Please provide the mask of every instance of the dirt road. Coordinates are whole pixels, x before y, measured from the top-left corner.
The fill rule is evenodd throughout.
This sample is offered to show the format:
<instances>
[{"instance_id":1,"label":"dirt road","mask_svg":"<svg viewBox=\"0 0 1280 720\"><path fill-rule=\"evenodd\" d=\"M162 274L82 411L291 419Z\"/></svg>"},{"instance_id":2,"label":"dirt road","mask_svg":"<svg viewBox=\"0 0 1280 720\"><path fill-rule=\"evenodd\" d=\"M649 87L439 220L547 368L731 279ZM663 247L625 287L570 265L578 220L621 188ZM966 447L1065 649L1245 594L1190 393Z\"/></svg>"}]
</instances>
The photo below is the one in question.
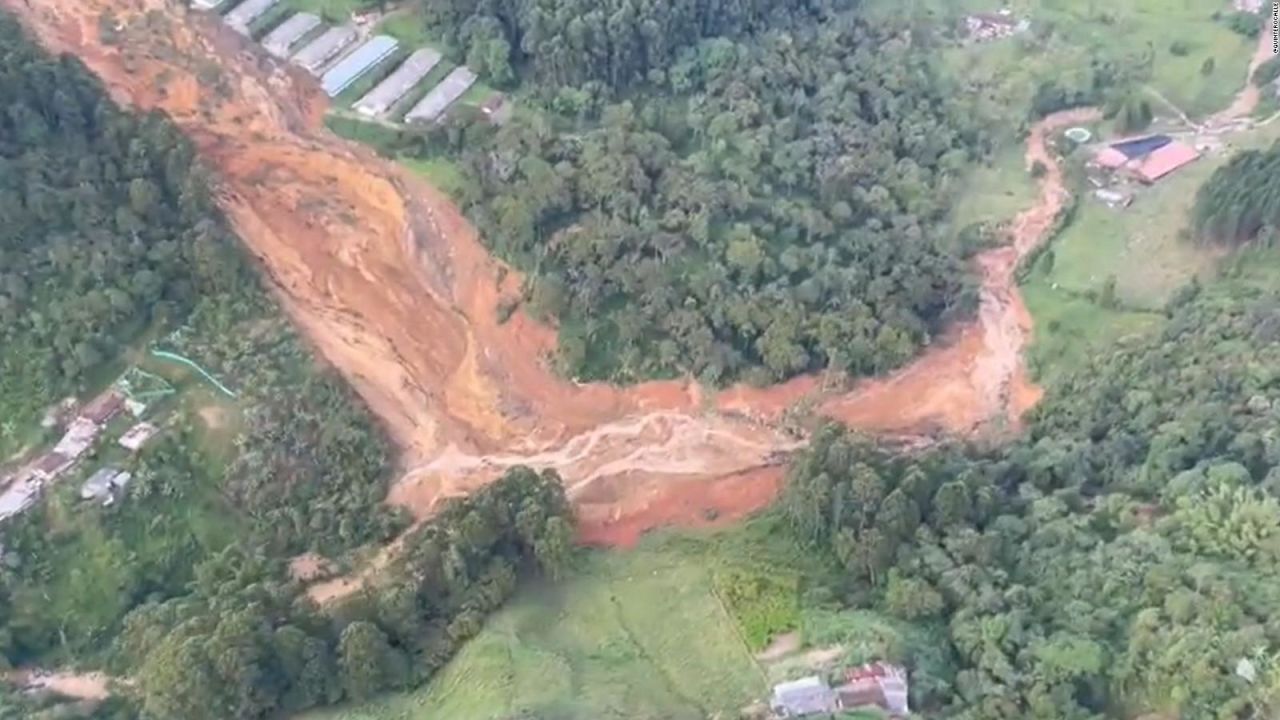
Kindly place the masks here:
<instances>
[{"instance_id":1,"label":"dirt road","mask_svg":"<svg viewBox=\"0 0 1280 720\"><path fill-rule=\"evenodd\" d=\"M444 196L393 164L330 134L321 123L325 102L310 79L273 60L210 18L158 0L60 0L54 4L1 0L52 50L78 55L124 105L165 111L191 136L219 179L219 203L276 288L282 305L325 358L347 377L404 450L406 471L389 498L425 518L447 497L470 491L516 462L560 470L580 511L584 540L625 545L649 528L666 523L728 521L765 506L778 491L781 460L799 445L776 422L789 407L819 391L819 378L807 376L769 389L734 388L707 397L693 383L657 382L624 389L568 382L549 371L542 359L553 349L554 331L519 313L498 325L496 305L517 292L519 278L488 256L474 230ZM1090 117L1087 111L1055 115L1036 126L1028 145L1028 162L1038 158L1051 169L1042 180L1041 201L1014 222L1014 244L979 256L983 292L977 320L962 326L906 369L816 404L820 412L864 430L897 435L974 432L992 420L1009 426L1038 396L1019 359L1031 323L1011 277L1018 258L1041 240L1064 198L1060 177L1043 144L1049 130Z\"/></svg>"}]
</instances>

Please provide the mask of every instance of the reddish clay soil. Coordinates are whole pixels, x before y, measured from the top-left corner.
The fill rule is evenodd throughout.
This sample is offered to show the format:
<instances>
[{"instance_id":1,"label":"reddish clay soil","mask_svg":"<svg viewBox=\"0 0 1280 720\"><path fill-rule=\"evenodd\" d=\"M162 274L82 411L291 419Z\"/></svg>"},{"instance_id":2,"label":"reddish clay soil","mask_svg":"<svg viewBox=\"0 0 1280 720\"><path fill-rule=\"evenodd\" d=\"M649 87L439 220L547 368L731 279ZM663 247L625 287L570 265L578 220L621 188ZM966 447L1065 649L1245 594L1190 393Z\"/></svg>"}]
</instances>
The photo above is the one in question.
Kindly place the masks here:
<instances>
[{"instance_id":1,"label":"reddish clay soil","mask_svg":"<svg viewBox=\"0 0 1280 720\"><path fill-rule=\"evenodd\" d=\"M1040 202L1013 222L1013 244L979 256L982 288L978 318L955 329L908 368L834 396L815 375L765 389L737 387L706 397L693 382L655 382L622 389L602 384L579 385L556 376L544 361L554 347L555 331L518 311L504 324L497 323L497 303L516 294L521 278L490 257L471 226L440 192L366 149L333 136L322 124L325 100L312 79L267 56L212 18L161 0L61 0L51 3L2 0L50 50L78 55L123 105L164 111L190 136L217 177L220 205L267 275L286 311L324 357L350 381L403 450L405 472L389 498L424 519L446 498L467 493L516 463L558 469L580 511L580 535L585 542L626 546L651 527L672 523L704 524L735 519L769 504L779 489L781 461L801 443L777 426L787 410L803 400L823 414L864 430L902 437L1008 429L1039 396L1020 360L1031 322L1011 276L1019 258L1042 239L1065 198L1061 175L1044 145L1050 130L1094 118L1093 110L1057 114L1034 127L1026 158L1046 163Z\"/></svg>"}]
</instances>

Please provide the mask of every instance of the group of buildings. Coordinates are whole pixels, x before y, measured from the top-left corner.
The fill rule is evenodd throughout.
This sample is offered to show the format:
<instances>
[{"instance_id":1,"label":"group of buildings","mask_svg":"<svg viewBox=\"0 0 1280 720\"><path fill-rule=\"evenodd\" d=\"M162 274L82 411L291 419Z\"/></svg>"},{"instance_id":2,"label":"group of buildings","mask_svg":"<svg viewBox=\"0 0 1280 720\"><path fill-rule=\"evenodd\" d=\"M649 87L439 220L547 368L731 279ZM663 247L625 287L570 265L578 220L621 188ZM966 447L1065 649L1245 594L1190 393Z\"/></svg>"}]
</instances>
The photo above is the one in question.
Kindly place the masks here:
<instances>
[{"instance_id":1,"label":"group of buildings","mask_svg":"<svg viewBox=\"0 0 1280 720\"><path fill-rule=\"evenodd\" d=\"M779 718L799 718L809 716L828 716L842 711L877 708L892 717L906 717L909 713L907 672L903 667L883 662L876 662L846 669L841 676L842 683L834 688L821 677L816 675L776 685L773 689L769 703L772 714Z\"/></svg>"},{"instance_id":2,"label":"group of buildings","mask_svg":"<svg viewBox=\"0 0 1280 720\"><path fill-rule=\"evenodd\" d=\"M355 21L328 27L315 13L299 12L290 15L261 37L261 44L269 54L292 63L316 77L327 96L336 97L401 50L399 40L384 34L368 35ZM478 81L477 75L465 66L457 66L407 109L402 106L442 60L441 54L430 48L419 48L410 53L380 82L353 104L354 111L366 117L387 121L401 120L406 123L429 123L437 120ZM250 36L252 27L282 0L244 0L226 9L235 0L193 0L193 8L209 12L222 12L227 25L246 36ZM501 94L496 94L479 108L494 121L502 121L505 111Z\"/></svg>"},{"instance_id":3,"label":"group of buildings","mask_svg":"<svg viewBox=\"0 0 1280 720\"><path fill-rule=\"evenodd\" d=\"M995 12L977 13L964 17L964 29L969 40L973 42L982 42L1006 38L1031 29L1029 20L1016 18L1010 9L1005 8Z\"/></svg>"},{"instance_id":4,"label":"group of buildings","mask_svg":"<svg viewBox=\"0 0 1280 720\"><path fill-rule=\"evenodd\" d=\"M29 462L16 472L0 493L0 521L20 513L35 503L45 488L59 477L67 473L79 463L97 443L108 423L127 410L138 420L117 440L120 446L131 452L136 452L160 430L157 426L139 419L145 410L145 405L129 401L125 396L113 388L84 405L68 423L61 438L52 449ZM96 499L109 505L132 477L128 474L105 468L92 475L82 489L81 496L85 500Z\"/></svg>"},{"instance_id":5,"label":"group of buildings","mask_svg":"<svg viewBox=\"0 0 1280 720\"><path fill-rule=\"evenodd\" d=\"M1152 185L1198 159L1201 153L1194 147L1164 134L1154 134L1108 144L1097 150L1088 164L1090 181L1095 187L1094 194L1097 199L1114 208L1126 207L1133 201L1135 184Z\"/></svg>"}]
</instances>

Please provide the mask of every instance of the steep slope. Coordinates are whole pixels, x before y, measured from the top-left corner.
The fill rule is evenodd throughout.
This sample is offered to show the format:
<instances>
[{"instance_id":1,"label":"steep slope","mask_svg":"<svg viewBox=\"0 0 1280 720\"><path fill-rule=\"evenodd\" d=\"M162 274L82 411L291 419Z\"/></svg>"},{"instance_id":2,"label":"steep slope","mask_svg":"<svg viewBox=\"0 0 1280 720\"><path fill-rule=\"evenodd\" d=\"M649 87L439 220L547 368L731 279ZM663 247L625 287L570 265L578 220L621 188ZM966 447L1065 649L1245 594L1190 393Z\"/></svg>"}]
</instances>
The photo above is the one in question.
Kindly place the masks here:
<instances>
[{"instance_id":1,"label":"steep slope","mask_svg":"<svg viewBox=\"0 0 1280 720\"><path fill-rule=\"evenodd\" d=\"M657 382L624 389L571 383L552 374L541 360L554 343L554 332L519 313L500 326L496 319L499 300L515 293L520 279L488 256L472 228L441 193L363 149L333 136L322 127L324 101L309 78L267 57L213 19L157 0L66 0L49 6L3 0L51 50L78 55L104 82L117 100L140 109L166 111L194 140L219 179L219 202L274 284L289 314L325 357L344 373L404 449L405 476L390 498L424 517L445 497L472 489L514 463L556 467L569 483L582 517L584 537L603 542L626 542L653 525L737 517L767 503L776 491L780 461L798 442L775 427L787 408L804 398L816 399L820 412L867 430L900 436L975 432L996 417L1008 425L1037 395L1019 360L1030 322L1011 278L1016 261L1040 239L1060 207L1064 191L1057 171L1044 177L1041 203L1017 219L1015 244L980 256L983 285L980 315L906 369L885 379L861 383L847 394L823 400L820 378L808 377L763 390L737 387L708 398L693 383ZM1047 159L1044 138L1051 129L1090 117L1085 110L1052 117L1035 128L1027 159Z\"/></svg>"}]
</instances>

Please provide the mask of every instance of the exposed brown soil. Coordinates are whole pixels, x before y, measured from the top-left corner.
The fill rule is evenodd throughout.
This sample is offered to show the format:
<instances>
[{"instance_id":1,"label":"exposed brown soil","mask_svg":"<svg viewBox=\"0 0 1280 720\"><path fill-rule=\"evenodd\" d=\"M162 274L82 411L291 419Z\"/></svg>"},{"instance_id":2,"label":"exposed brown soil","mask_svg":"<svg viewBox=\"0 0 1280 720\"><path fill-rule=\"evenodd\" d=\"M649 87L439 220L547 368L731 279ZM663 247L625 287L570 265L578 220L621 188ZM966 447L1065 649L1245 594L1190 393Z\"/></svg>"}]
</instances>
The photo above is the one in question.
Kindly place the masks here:
<instances>
[{"instance_id":1,"label":"exposed brown soil","mask_svg":"<svg viewBox=\"0 0 1280 720\"><path fill-rule=\"evenodd\" d=\"M581 538L592 543L629 544L648 528L669 523L704 524L736 518L768 504L780 487L780 461L800 444L776 422L798 401L811 400L820 413L868 431L908 437L1009 427L1040 396L1019 359L1031 323L1012 277L1018 259L1042 238L1065 198L1061 175L1044 146L1048 131L1094 117L1090 110L1057 114L1036 126L1028 143L1028 159L1046 163L1039 204L1016 218L1012 245L980 255L981 305L977 320L961 325L913 364L885 378L858 383L851 392L831 397L815 375L765 389L738 387L708 397L692 382L657 382L621 389L602 384L579 385L556 376L543 361L554 347L554 331L518 311L506 324L497 323L497 302L517 291L520 278L489 256L471 226L442 194L397 166L329 133L321 124L325 103L312 80L261 53L213 19L160 0L60 0L54 3L2 0L51 50L78 55L125 105L165 111L190 135L217 176L219 203L268 276L284 308L325 358L348 378L404 451L406 472L389 499L426 518L445 497L467 493L516 463L558 469L579 508ZM104 40L101 20L108 9L118 30L115 43Z\"/></svg>"},{"instance_id":2,"label":"exposed brown soil","mask_svg":"<svg viewBox=\"0 0 1280 720\"><path fill-rule=\"evenodd\" d=\"M1268 14L1258 38L1255 52L1248 67L1244 87L1234 98L1232 104L1225 109L1215 114L1206 121L1205 126L1211 127L1229 123L1234 120L1247 117L1253 113L1261 99L1261 89L1253 83L1252 79L1255 71L1261 64L1275 56L1273 52L1273 36L1270 17Z\"/></svg>"},{"instance_id":3,"label":"exposed brown soil","mask_svg":"<svg viewBox=\"0 0 1280 720\"><path fill-rule=\"evenodd\" d=\"M106 699L110 695L108 685L109 678L101 673L52 672L30 669L12 671L7 675L8 682L30 690L42 690L70 698L97 701Z\"/></svg>"}]
</instances>

